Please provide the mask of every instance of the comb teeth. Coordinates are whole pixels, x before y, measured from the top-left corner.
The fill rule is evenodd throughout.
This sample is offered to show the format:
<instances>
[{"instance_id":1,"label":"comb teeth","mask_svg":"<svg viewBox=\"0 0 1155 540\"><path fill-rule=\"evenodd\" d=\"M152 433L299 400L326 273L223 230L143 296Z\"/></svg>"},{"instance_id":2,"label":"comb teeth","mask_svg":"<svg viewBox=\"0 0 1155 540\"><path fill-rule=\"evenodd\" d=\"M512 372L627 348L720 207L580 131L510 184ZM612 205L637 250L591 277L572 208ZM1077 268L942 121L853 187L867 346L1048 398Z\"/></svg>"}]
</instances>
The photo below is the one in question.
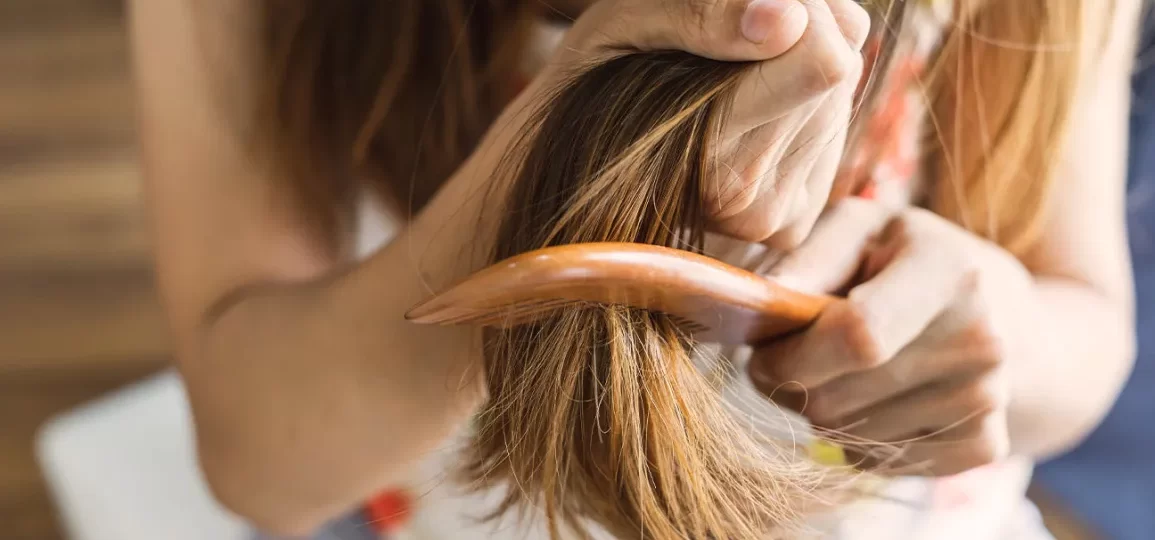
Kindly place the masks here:
<instances>
[{"instance_id":1,"label":"comb teeth","mask_svg":"<svg viewBox=\"0 0 1155 540\"><path fill-rule=\"evenodd\" d=\"M710 328L705 325L684 317L673 315L667 315L673 322L683 330L690 334L698 333L708 331Z\"/></svg>"},{"instance_id":2,"label":"comb teeth","mask_svg":"<svg viewBox=\"0 0 1155 540\"><path fill-rule=\"evenodd\" d=\"M599 304L594 302L563 299L544 299L516 303L492 308L471 310L441 319L430 321L443 325L462 325L467 324L483 326L507 327L530 323L545 317L557 310L579 304ZM664 313L680 328L690 334L709 331L709 327L703 324L684 317Z\"/></svg>"},{"instance_id":3,"label":"comb teeth","mask_svg":"<svg viewBox=\"0 0 1155 540\"><path fill-rule=\"evenodd\" d=\"M528 323L545 317L550 313L559 309L581 303L577 301L565 299L552 299L521 302L505 306L482 314L471 322L477 324L499 326L511 326Z\"/></svg>"},{"instance_id":4,"label":"comb teeth","mask_svg":"<svg viewBox=\"0 0 1155 540\"><path fill-rule=\"evenodd\" d=\"M576 302L563 299L547 299L521 302L498 307L469 310L456 315L433 321L439 324L446 325L471 324L486 325L494 325L507 318L510 322L519 321L523 323L538 318L545 313Z\"/></svg>"}]
</instances>

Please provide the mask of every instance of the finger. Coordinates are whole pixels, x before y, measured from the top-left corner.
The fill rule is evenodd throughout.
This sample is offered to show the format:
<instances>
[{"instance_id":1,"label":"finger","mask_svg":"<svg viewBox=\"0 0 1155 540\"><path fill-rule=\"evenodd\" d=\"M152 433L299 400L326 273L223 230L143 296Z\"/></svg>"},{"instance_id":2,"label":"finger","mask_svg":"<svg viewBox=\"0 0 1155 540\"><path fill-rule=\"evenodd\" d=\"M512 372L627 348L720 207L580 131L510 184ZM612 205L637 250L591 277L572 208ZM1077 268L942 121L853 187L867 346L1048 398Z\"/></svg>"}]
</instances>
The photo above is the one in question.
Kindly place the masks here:
<instances>
[{"instance_id":1,"label":"finger","mask_svg":"<svg viewBox=\"0 0 1155 540\"><path fill-rule=\"evenodd\" d=\"M849 452L861 468L892 476L951 476L998 462L1008 456L1010 445L1005 416L995 414L969 420L950 432L929 437L917 438L912 442L892 447L865 445L863 449ZM868 447L872 449L860 454Z\"/></svg>"},{"instance_id":2,"label":"finger","mask_svg":"<svg viewBox=\"0 0 1155 540\"><path fill-rule=\"evenodd\" d=\"M967 377L930 383L867 408L846 416L832 417L821 399L812 393L808 409L801 412L816 425L865 441L891 443L911 442L911 438L923 439L944 435L953 435L962 426L973 419L988 416L1001 405L1001 396L995 377L987 375L974 375Z\"/></svg>"},{"instance_id":3,"label":"finger","mask_svg":"<svg viewBox=\"0 0 1155 540\"><path fill-rule=\"evenodd\" d=\"M954 332L944 340L930 339L924 335L902 350L882 368L851 373L835 379L809 392L810 413L817 420L829 422L859 415L864 411L890 399L944 378L972 378L989 373L999 366L997 345L990 340L981 326L974 326ZM937 320L932 326L939 325Z\"/></svg>"},{"instance_id":4,"label":"finger","mask_svg":"<svg viewBox=\"0 0 1155 540\"><path fill-rule=\"evenodd\" d=\"M750 242L761 242L776 232L791 215L798 212L795 199L800 186L814 165L816 151L821 145L816 142L798 148L796 141L801 138L812 142L816 137L808 119L815 113L820 103L808 105L791 114L780 126L758 128L747 133L725 152L729 156L711 181L717 183L705 190L705 202L714 227L732 236Z\"/></svg>"},{"instance_id":5,"label":"finger","mask_svg":"<svg viewBox=\"0 0 1155 540\"><path fill-rule=\"evenodd\" d=\"M896 292L890 286L873 289L864 295L857 287L851 291L850 299L832 302L819 316L813 325L802 334L777 341L756 349L750 363L751 377L782 382L796 382L809 389L818 388L844 375L885 368L895 355L922 332L947 303L934 301L942 295L935 289L944 287L939 276L921 274L916 268L929 272L939 271L924 265L913 265L902 273L890 274L890 267L876 279L901 279L912 291L926 291L922 297L908 291ZM891 296L883 296L878 291L884 291Z\"/></svg>"},{"instance_id":6,"label":"finger","mask_svg":"<svg viewBox=\"0 0 1155 540\"><path fill-rule=\"evenodd\" d=\"M861 266L864 255L874 238L890 219L891 212L878 204L855 198L849 198L828 211L816 224L813 231L802 245L782 258L770 272L769 276L789 286L805 291L821 293L831 293L844 288L853 278Z\"/></svg>"},{"instance_id":7,"label":"finger","mask_svg":"<svg viewBox=\"0 0 1155 540\"><path fill-rule=\"evenodd\" d=\"M815 389L847 374L879 368L889 359L878 356L863 319L847 301L832 302L819 316L809 329L799 334L778 340L757 348L752 355L748 368L751 379L760 390L786 383L796 384L805 389Z\"/></svg>"},{"instance_id":8,"label":"finger","mask_svg":"<svg viewBox=\"0 0 1155 540\"><path fill-rule=\"evenodd\" d=\"M781 228L775 230L763 243L773 250L784 253L793 252L803 244L812 232L816 223L825 209L832 190L835 177L844 152L847 135L847 129L839 129L833 141L824 145L813 166L802 179L801 186L798 190L801 199L796 203L801 209L798 216ZM848 115L849 107L849 100L843 104Z\"/></svg>"},{"instance_id":9,"label":"finger","mask_svg":"<svg viewBox=\"0 0 1155 540\"><path fill-rule=\"evenodd\" d=\"M808 24L808 12L798 0L685 0L674 2L663 0L619 0L597 2L576 22L571 32L578 40L591 47L630 47L642 50L682 50L698 56L726 61L758 61L778 57L797 44Z\"/></svg>"},{"instance_id":10,"label":"finger","mask_svg":"<svg viewBox=\"0 0 1155 540\"><path fill-rule=\"evenodd\" d=\"M848 44L856 50L861 49L869 36L872 22L870 15L864 7L854 0L826 0L830 8L832 14Z\"/></svg>"},{"instance_id":11,"label":"finger","mask_svg":"<svg viewBox=\"0 0 1155 540\"><path fill-rule=\"evenodd\" d=\"M906 217L899 217L890 221L880 236L878 252L889 254L889 258L876 256L868 265L883 268L866 282L856 286L849 292L848 299L851 309L860 321L864 348L860 352L879 358L891 358L916 338L959 297L968 279L967 266L959 262L952 252L949 244L930 237L917 237Z\"/></svg>"},{"instance_id":12,"label":"finger","mask_svg":"<svg viewBox=\"0 0 1155 540\"><path fill-rule=\"evenodd\" d=\"M781 118L747 132L736 142L723 148L724 155L731 156L724 161L733 166L729 173L716 175L721 185L706 191L715 204L711 218L723 222L723 229L750 242L762 242L779 232L788 224L804 220L806 233L823 208L823 204L814 205L815 199L825 200L844 148L852 104L852 91L849 86L827 93L823 98L801 106Z\"/></svg>"},{"instance_id":13,"label":"finger","mask_svg":"<svg viewBox=\"0 0 1155 540\"><path fill-rule=\"evenodd\" d=\"M861 75L863 61L860 52L849 45L825 0L806 0L803 4L808 14L808 24L798 44L778 58L761 62L743 77L735 96L732 118L727 127L727 140L774 120L783 117L786 113L816 99L845 84L856 86Z\"/></svg>"}]
</instances>

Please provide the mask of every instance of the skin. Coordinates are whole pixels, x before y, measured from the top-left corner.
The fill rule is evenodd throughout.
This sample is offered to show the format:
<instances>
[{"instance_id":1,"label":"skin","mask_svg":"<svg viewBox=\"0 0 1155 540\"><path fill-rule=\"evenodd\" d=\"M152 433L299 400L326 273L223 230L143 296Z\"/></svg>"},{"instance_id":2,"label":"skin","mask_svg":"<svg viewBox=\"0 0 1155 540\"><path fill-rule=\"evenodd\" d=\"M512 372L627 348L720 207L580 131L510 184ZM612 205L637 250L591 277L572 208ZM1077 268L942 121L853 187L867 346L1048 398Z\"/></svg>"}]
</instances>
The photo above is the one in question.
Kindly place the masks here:
<instances>
[{"instance_id":1,"label":"skin","mask_svg":"<svg viewBox=\"0 0 1155 540\"><path fill-rule=\"evenodd\" d=\"M901 459L889 464L905 474L951 475L1016 454L1044 458L1077 446L1109 410L1131 370L1134 352L1133 293L1124 217L1126 140L1132 58L1140 2L1117 2L1114 21L1090 21L1111 31L1104 56L1087 72L1069 142L1069 148L1051 203L1053 214L1040 243L1021 260L928 211L912 208L893 214L868 201L850 200L837 207L808 239L773 270L774 275L801 288L824 292L849 291L846 299L826 310L807 333L759 349L750 369L753 381L765 392L800 411L818 425L876 441L901 442ZM779 391L797 385L807 390L804 398Z\"/></svg>"},{"instance_id":2,"label":"skin","mask_svg":"<svg viewBox=\"0 0 1155 540\"><path fill-rule=\"evenodd\" d=\"M303 217L292 212L278 181L248 153L242 136L255 70L255 14L242 3L218 0L134 0L130 7L145 184L154 233L159 284L196 423L198 453L208 484L222 504L272 533L304 534L398 479L463 423L482 400L481 385L469 375L479 355L474 333L464 329L410 325L402 314L436 288L480 263L460 254L477 251L482 184L559 68L593 53L599 45L627 43L642 48L679 48L704 56L730 60L764 60L744 86L719 155L730 172L715 179L711 210L721 233L789 249L808 235L825 201L841 149L850 96L860 70L864 16L850 0L806 1L801 12L759 11L755 20L773 29L766 41L743 38L743 1L625 0L595 4L578 19L552 61L497 122L475 152L435 198L393 241L363 262L342 261ZM1080 125L1090 134L1066 168L1056 217L1036 260L1020 262L945 224L911 223L911 245L950 251L962 259L979 252L993 262L974 265L998 299L1009 289L1034 308L1005 311L975 309L975 321L1017 319L1016 325L983 327L1031 330L1016 341L1015 358L997 362L1020 383L1006 385L1016 414L1001 412L1022 451L1069 446L1090 428L1117 391L1130 359L1129 291L1121 205L1127 45L1117 44L1096 80L1121 99L1086 102ZM849 359L876 348L899 356L869 355L875 361L804 369L767 349L765 366L778 377L809 380L818 392L848 375L865 376L898 366L902 339L887 338L885 349L867 340L846 340ZM838 260L858 239L818 234L780 268L782 275L806 274L829 258ZM823 328L839 339L854 335L835 318L792 345L794 358L813 356ZM906 339L919 327L911 313L899 312L884 321ZM877 257L880 266L906 268L924 260L903 256ZM898 305L884 295L895 287L876 285L870 306ZM830 140L816 152L789 152L802 140ZM952 340L926 338L937 355ZM818 233L836 225L836 214L823 221ZM811 284L824 289L843 274ZM1086 343L1055 343L1085 334ZM945 299L941 311L958 310ZM881 271L875 281L898 271Z\"/></svg>"}]
</instances>

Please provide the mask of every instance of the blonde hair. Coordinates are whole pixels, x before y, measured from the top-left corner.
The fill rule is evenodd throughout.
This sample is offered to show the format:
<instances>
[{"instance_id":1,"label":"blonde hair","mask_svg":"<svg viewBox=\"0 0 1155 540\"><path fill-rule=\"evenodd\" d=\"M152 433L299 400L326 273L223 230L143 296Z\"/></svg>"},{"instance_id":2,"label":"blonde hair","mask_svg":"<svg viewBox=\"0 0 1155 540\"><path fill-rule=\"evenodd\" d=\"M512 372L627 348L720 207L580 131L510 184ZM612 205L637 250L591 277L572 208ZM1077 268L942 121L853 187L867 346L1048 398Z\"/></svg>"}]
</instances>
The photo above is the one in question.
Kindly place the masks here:
<instances>
[{"instance_id":1,"label":"blonde hair","mask_svg":"<svg viewBox=\"0 0 1155 540\"><path fill-rule=\"evenodd\" d=\"M742 423L721 398L726 370L701 371L695 364L695 345L666 315L617 306L590 306L562 309L543 321L488 333L484 362L489 401L477 418L470 473L473 482L511 486L501 512L517 506L541 506L556 538L562 529L584 531L589 520L621 538L756 538L800 521L804 506L818 507L820 488L834 480L799 450L765 438ZM512 178L492 257L495 261L530 250L553 245L603 241L636 242L701 251L705 229L702 183L717 167L710 154L746 65L713 61L678 52L629 53L596 65L568 81L541 110L510 167L497 176Z\"/></svg>"},{"instance_id":2,"label":"blonde hair","mask_svg":"<svg viewBox=\"0 0 1155 540\"><path fill-rule=\"evenodd\" d=\"M1097 44L1087 44L1088 37L1104 35L1102 29L1086 28L1085 8L1112 10L1114 1L1105 1L1093 6L1082 0L957 0L960 14L953 31L949 33L926 85L933 118L927 133L927 166L934 181L927 205L935 212L1021 256L1035 245L1047 220L1048 202L1066 140L1066 133L1087 52Z\"/></svg>"},{"instance_id":3,"label":"blonde hair","mask_svg":"<svg viewBox=\"0 0 1155 540\"><path fill-rule=\"evenodd\" d=\"M499 513L524 504L542 504L555 536L565 527L584 531L590 520L622 538L748 538L789 533L806 514L840 500L846 471L825 470L802 455L743 427L720 400L720 383L693 365L695 345L667 316L613 306L569 307L541 323L488 333L484 366L490 401L479 415L469 473L478 481L512 486ZM522 28L531 11L520 1L484 1L472 12L473 0L372 2L315 2L334 10L323 18L278 11L282 4L269 2L269 55L281 69L268 76L269 110L293 112L266 118L265 140L288 172L286 179L304 210L335 230L349 184L317 173L317 164L374 172L378 191L420 206L461 160L497 112L500 82L516 78L515 54L524 33L515 31L503 40L492 27ZM550 96L502 175L511 182L493 260L556 243L627 240L700 251L704 227L699 180L715 166L709 152L745 65L714 62L680 52L624 52L578 73ZM1032 247L1047 219L1047 203L1083 63L1086 0L957 0L958 15L923 83L932 114L924 144L926 168L935 180L925 201L934 211L1020 255ZM466 56L458 56L443 40L462 35ZM398 30L386 36L372 34L374 20ZM447 79L432 76L424 66L449 66ZM331 79L339 75L353 97L347 101ZM883 8L908 7L917 0L890 0ZM428 53L435 58L415 63L417 55ZM452 87L436 93L442 79ZM285 61L301 54L308 62Z\"/></svg>"}]
</instances>

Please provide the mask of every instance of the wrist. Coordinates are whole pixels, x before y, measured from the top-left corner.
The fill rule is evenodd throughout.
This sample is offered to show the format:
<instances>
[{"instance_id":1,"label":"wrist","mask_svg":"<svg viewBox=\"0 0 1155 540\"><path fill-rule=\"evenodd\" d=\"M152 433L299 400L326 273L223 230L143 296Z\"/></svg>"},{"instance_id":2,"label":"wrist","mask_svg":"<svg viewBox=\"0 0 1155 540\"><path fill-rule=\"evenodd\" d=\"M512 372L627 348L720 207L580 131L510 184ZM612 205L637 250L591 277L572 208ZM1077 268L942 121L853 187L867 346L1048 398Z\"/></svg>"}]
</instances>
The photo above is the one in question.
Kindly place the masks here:
<instances>
[{"instance_id":1,"label":"wrist","mask_svg":"<svg viewBox=\"0 0 1155 540\"><path fill-rule=\"evenodd\" d=\"M491 233L488 225L503 206L490 203L497 194L487 181L492 175L488 162L473 158L453 176L436 196L394 240L325 291L327 320L316 323L327 327L332 335L343 335L356 341L348 345L352 352L340 361L351 363L342 367L357 382L362 400L384 417L430 428L413 430L413 437L434 445L473 411L480 401L478 332L473 328L420 325L405 320L407 310L484 264L489 258Z\"/></svg>"}]
</instances>

